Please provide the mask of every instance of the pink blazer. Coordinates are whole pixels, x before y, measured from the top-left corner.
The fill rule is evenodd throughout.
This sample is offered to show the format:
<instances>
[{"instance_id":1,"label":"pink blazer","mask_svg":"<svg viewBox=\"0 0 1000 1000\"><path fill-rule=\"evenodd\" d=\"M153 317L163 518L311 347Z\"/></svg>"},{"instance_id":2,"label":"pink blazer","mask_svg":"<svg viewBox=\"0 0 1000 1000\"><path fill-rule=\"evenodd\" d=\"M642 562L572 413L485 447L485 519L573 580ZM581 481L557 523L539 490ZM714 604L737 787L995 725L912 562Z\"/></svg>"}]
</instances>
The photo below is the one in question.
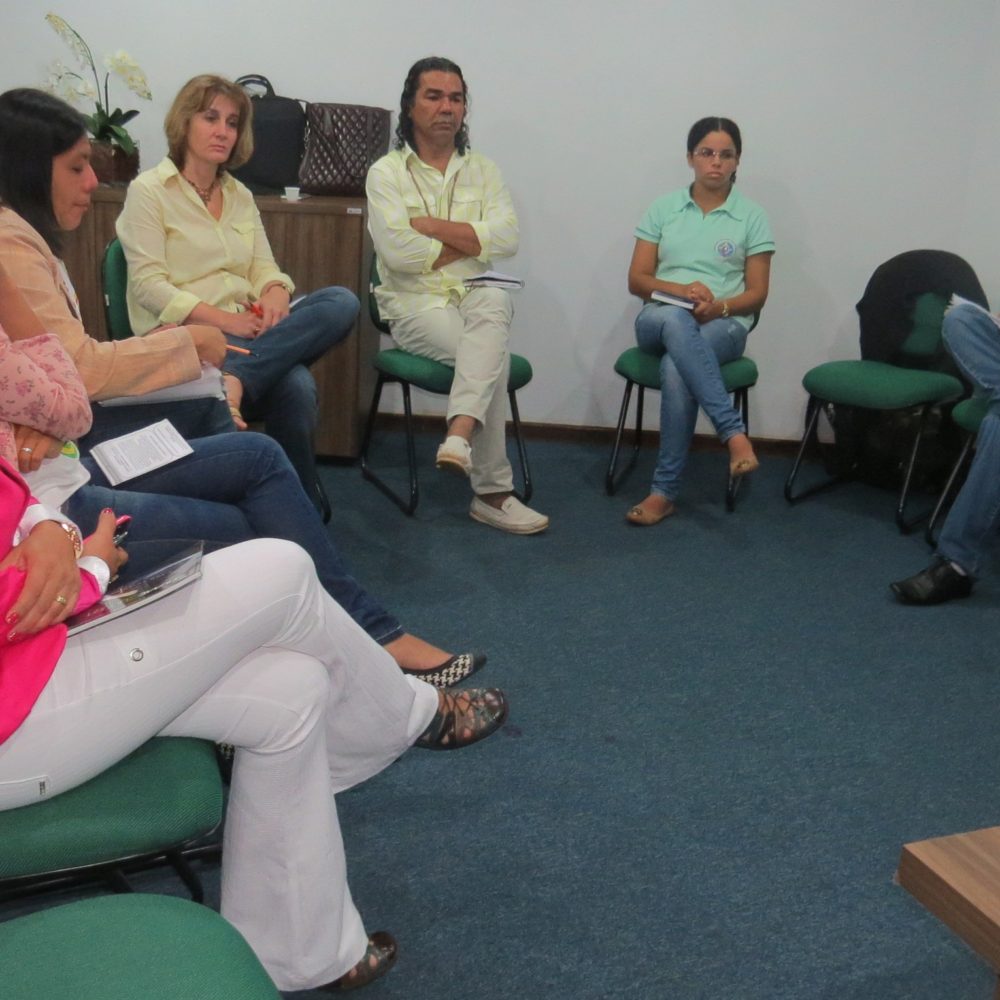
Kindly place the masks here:
<instances>
[{"instance_id":1,"label":"pink blazer","mask_svg":"<svg viewBox=\"0 0 1000 1000\"><path fill-rule=\"evenodd\" d=\"M0 629L0 745L24 722L48 681L65 646L68 628L63 624L54 625L37 634L18 638L13 643L8 640L11 629L4 617L16 601L24 584L25 572L16 567L0 570ZM9 463L0 458L0 560L12 550L15 533L28 507L34 502L23 479ZM74 613L95 603L101 596L99 585L92 575L81 570L81 592Z\"/></svg>"}]
</instances>

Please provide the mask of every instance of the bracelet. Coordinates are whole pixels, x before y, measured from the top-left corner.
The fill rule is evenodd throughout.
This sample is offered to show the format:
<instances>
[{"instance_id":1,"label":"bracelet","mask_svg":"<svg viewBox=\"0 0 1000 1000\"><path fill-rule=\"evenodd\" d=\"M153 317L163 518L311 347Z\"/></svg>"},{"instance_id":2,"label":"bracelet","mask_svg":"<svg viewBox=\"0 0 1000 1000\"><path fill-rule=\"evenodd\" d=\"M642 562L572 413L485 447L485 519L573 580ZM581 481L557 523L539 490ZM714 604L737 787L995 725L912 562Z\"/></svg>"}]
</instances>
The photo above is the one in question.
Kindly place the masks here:
<instances>
[{"instance_id":1,"label":"bracelet","mask_svg":"<svg viewBox=\"0 0 1000 1000\"><path fill-rule=\"evenodd\" d=\"M728 318L730 315L729 305L728 300L723 300L723 307L721 315L722 318Z\"/></svg>"},{"instance_id":2,"label":"bracelet","mask_svg":"<svg viewBox=\"0 0 1000 1000\"><path fill-rule=\"evenodd\" d=\"M73 524L63 521L55 522L70 538L74 547L74 555L77 560L83 555L83 543L81 535L77 527Z\"/></svg>"}]
</instances>

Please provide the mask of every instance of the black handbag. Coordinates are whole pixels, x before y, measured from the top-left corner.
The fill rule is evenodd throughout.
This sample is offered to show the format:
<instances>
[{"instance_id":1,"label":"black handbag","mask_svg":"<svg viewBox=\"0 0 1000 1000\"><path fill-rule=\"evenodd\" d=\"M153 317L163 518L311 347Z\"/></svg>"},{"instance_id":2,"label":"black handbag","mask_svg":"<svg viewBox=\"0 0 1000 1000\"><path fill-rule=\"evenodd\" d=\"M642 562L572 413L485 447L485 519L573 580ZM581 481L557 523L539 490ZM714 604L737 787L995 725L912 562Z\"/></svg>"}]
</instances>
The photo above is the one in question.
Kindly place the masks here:
<instances>
[{"instance_id":1,"label":"black handbag","mask_svg":"<svg viewBox=\"0 0 1000 1000\"><path fill-rule=\"evenodd\" d=\"M299 184L303 192L311 194L356 196L364 194L366 177L369 167L388 151L390 116L389 110L375 107L326 103L310 103L307 107L305 153L299 174Z\"/></svg>"},{"instance_id":2,"label":"black handbag","mask_svg":"<svg viewBox=\"0 0 1000 1000\"><path fill-rule=\"evenodd\" d=\"M267 77L252 74L240 77L236 82L250 93L253 110L252 130L254 142L254 151L251 160L231 173L253 192L258 194L280 192L286 187L298 185L299 170L303 155L306 123L306 116L301 102L296 99L277 96ZM263 88L264 94L253 94L251 87Z\"/></svg>"}]
</instances>

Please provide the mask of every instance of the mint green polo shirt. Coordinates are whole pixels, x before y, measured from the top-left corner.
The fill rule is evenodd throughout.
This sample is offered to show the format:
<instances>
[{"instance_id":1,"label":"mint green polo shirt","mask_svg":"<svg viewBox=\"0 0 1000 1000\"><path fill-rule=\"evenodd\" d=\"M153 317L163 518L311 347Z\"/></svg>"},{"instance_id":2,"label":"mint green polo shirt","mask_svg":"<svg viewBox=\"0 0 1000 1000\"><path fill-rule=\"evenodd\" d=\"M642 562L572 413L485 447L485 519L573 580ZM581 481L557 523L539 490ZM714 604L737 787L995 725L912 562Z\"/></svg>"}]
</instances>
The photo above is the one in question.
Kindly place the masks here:
<instances>
[{"instance_id":1,"label":"mint green polo shirt","mask_svg":"<svg viewBox=\"0 0 1000 1000\"><path fill-rule=\"evenodd\" d=\"M761 207L741 194L734 185L725 203L705 215L691 198L688 187L660 197L650 206L634 232L636 238L658 245L658 260L656 277L660 280L683 284L699 281L706 285L717 298L731 298L745 291L745 266L747 257L776 250L766 213ZM749 327L752 317L735 317Z\"/></svg>"}]
</instances>

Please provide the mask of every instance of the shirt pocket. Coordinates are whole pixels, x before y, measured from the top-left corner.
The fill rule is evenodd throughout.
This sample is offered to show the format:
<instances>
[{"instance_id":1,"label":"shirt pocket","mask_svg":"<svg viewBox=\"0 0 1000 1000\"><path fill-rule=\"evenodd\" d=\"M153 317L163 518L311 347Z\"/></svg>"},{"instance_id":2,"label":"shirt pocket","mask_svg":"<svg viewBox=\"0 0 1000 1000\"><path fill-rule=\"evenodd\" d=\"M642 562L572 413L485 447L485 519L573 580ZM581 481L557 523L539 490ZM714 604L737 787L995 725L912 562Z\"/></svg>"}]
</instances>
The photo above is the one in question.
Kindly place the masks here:
<instances>
[{"instance_id":1,"label":"shirt pocket","mask_svg":"<svg viewBox=\"0 0 1000 1000\"><path fill-rule=\"evenodd\" d=\"M473 185L456 185L453 195L451 219L455 221L467 222L478 221L482 219L483 192L481 187Z\"/></svg>"},{"instance_id":2,"label":"shirt pocket","mask_svg":"<svg viewBox=\"0 0 1000 1000\"><path fill-rule=\"evenodd\" d=\"M255 240L255 226L253 222L236 222L231 224L231 236L226 240L229 257L227 269L245 273L252 263Z\"/></svg>"},{"instance_id":3,"label":"shirt pocket","mask_svg":"<svg viewBox=\"0 0 1000 1000\"><path fill-rule=\"evenodd\" d=\"M254 242L255 226L253 222L241 222L232 224L232 228L240 240L248 247L252 248Z\"/></svg>"},{"instance_id":4,"label":"shirt pocket","mask_svg":"<svg viewBox=\"0 0 1000 1000\"><path fill-rule=\"evenodd\" d=\"M408 218L424 217L428 215L427 207L417 192L406 191L403 195L404 205Z\"/></svg>"}]
</instances>

